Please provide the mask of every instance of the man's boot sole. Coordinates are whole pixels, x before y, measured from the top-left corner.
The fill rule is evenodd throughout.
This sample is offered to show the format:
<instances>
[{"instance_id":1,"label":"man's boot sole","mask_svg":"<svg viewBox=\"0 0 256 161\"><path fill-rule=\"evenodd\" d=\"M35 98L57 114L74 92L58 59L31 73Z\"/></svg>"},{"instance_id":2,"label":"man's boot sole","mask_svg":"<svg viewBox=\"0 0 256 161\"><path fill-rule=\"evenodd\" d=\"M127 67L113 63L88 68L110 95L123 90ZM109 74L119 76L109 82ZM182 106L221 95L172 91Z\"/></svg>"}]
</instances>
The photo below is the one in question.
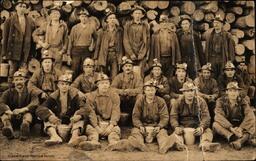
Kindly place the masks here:
<instances>
[{"instance_id":1,"label":"man's boot sole","mask_svg":"<svg viewBox=\"0 0 256 161\"><path fill-rule=\"evenodd\" d=\"M79 145L79 146L82 150L89 151L95 150L101 148L101 145L100 144L96 144L86 141L85 142L81 142Z\"/></svg>"},{"instance_id":2,"label":"man's boot sole","mask_svg":"<svg viewBox=\"0 0 256 161\"><path fill-rule=\"evenodd\" d=\"M8 138L9 139L13 139L14 137L13 131L9 128L5 128L5 126L2 130L2 134Z\"/></svg>"}]
</instances>

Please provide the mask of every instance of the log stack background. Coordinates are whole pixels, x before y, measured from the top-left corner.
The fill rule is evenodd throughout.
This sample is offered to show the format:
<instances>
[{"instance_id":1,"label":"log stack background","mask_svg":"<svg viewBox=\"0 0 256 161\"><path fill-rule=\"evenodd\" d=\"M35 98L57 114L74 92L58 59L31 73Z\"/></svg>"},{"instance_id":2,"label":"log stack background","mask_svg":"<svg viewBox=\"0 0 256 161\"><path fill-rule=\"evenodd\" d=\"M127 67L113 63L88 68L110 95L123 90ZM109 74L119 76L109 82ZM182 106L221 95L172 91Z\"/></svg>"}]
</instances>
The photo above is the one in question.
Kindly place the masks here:
<instances>
[{"instance_id":1,"label":"log stack background","mask_svg":"<svg viewBox=\"0 0 256 161\"><path fill-rule=\"evenodd\" d=\"M236 56L235 60L238 62L245 60L249 64L248 69L251 74L255 73L255 5L254 1L238 1L224 0L220 2L216 1L154 1L130 0L126 1L110 0L103 0L99 1L85 0L78 1L64 0L26 0L31 5L28 11L28 15L34 19L37 26L43 25L47 20L47 10L53 6L60 6L63 12L62 17L67 23L70 28L78 22L76 12L77 7L82 6L88 9L92 16L91 20L95 23L95 27L100 28L102 24L100 23L104 17L104 12L106 8L110 8L111 10L116 11L121 24L123 25L130 18L129 14L133 6L138 4L146 9L145 20L152 26L152 33L156 27L157 28L159 21L159 17L161 20L161 14L168 15L170 23L173 23L172 29L175 31L179 28L180 17L185 14L189 16L193 19L193 26L195 30L201 33L202 43L205 44L205 38L210 28L212 28L212 21L216 15L220 15L225 20L224 29L232 34L236 45ZM14 1L8 0L1 0L0 10L1 8L1 34L2 32L4 22L14 11Z\"/></svg>"}]
</instances>

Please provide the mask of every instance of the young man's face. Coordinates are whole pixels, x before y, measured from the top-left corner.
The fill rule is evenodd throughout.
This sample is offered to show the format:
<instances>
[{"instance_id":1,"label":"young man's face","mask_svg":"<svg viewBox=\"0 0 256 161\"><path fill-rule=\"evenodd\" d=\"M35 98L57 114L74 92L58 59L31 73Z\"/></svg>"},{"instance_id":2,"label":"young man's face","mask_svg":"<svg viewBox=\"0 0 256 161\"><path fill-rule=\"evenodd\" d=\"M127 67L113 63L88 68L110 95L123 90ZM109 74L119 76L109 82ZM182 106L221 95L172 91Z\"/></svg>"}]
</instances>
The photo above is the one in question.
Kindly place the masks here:
<instances>
[{"instance_id":1,"label":"young man's face","mask_svg":"<svg viewBox=\"0 0 256 161\"><path fill-rule=\"evenodd\" d=\"M153 76L158 77L160 76L162 72L160 67L154 67L152 70L152 72Z\"/></svg>"},{"instance_id":2,"label":"young man's face","mask_svg":"<svg viewBox=\"0 0 256 161\"><path fill-rule=\"evenodd\" d=\"M94 71L94 66L88 65L84 65L83 68L84 73L88 74L89 75L93 73Z\"/></svg>"},{"instance_id":3,"label":"young man's face","mask_svg":"<svg viewBox=\"0 0 256 161\"><path fill-rule=\"evenodd\" d=\"M247 71L247 67L245 63L240 63L238 66L239 69L243 71Z\"/></svg>"},{"instance_id":4,"label":"young man's face","mask_svg":"<svg viewBox=\"0 0 256 161\"><path fill-rule=\"evenodd\" d=\"M156 91L156 88L152 86L146 86L145 88L144 86L144 91L146 98L152 99L155 95Z\"/></svg>"},{"instance_id":5,"label":"young man's face","mask_svg":"<svg viewBox=\"0 0 256 161\"><path fill-rule=\"evenodd\" d=\"M229 99L233 100L237 99L237 98L239 95L239 90L235 89L229 89L225 92L227 93Z\"/></svg>"},{"instance_id":6,"label":"young man's face","mask_svg":"<svg viewBox=\"0 0 256 161\"><path fill-rule=\"evenodd\" d=\"M225 69L224 72L228 78L233 78L235 73L235 70L233 69Z\"/></svg>"},{"instance_id":7,"label":"young man's face","mask_svg":"<svg viewBox=\"0 0 256 161\"><path fill-rule=\"evenodd\" d=\"M24 14L26 12L27 8L26 4L22 3L18 3L20 4L17 4L15 8L18 14Z\"/></svg>"},{"instance_id":8,"label":"young man's face","mask_svg":"<svg viewBox=\"0 0 256 161\"><path fill-rule=\"evenodd\" d=\"M124 73L128 74L132 72L133 70L133 65L131 64L125 64L122 69L123 69Z\"/></svg>"},{"instance_id":9,"label":"young man's face","mask_svg":"<svg viewBox=\"0 0 256 161\"><path fill-rule=\"evenodd\" d=\"M202 70L202 75L204 79L209 79L211 75L211 72L208 70Z\"/></svg>"},{"instance_id":10,"label":"young man's face","mask_svg":"<svg viewBox=\"0 0 256 161\"><path fill-rule=\"evenodd\" d=\"M176 69L176 73L177 77L181 78L185 78L186 76L186 71L183 69L178 69L180 68Z\"/></svg>"},{"instance_id":11,"label":"young man's face","mask_svg":"<svg viewBox=\"0 0 256 161\"><path fill-rule=\"evenodd\" d=\"M53 66L53 62L52 59L44 59L42 62L42 67L44 71L44 72L48 73L51 72Z\"/></svg>"},{"instance_id":12,"label":"young man's face","mask_svg":"<svg viewBox=\"0 0 256 161\"><path fill-rule=\"evenodd\" d=\"M181 23L181 27L183 31L188 31L190 27L190 22L187 20L183 20Z\"/></svg>"},{"instance_id":13,"label":"young man's face","mask_svg":"<svg viewBox=\"0 0 256 161\"><path fill-rule=\"evenodd\" d=\"M59 81L57 85L60 91L60 92L65 93L68 91L70 84L69 82Z\"/></svg>"},{"instance_id":14,"label":"young man's face","mask_svg":"<svg viewBox=\"0 0 256 161\"><path fill-rule=\"evenodd\" d=\"M191 100L195 97L195 93L196 91L192 89L190 90L183 91L183 94L186 100Z\"/></svg>"},{"instance_id":15,"label":"young man's face","mask_svg":"<svg viewBox=\"0 0 256 161\"><path fill-rule=\"evenodd\" d=\"M117 22L116 15L114 14L112 14L108 16L106 20L107 23L110 24L116 24Z\"/></svg>"},{"instance_id":16,"label":"young man's face","mask_svg":"<svg viewBox=\"0 0 256 161\"><path fill-rule=\"evenodd\" d=\"M88 18L88 16L83 14L79 16L79 19L81 23L85 24L87 22Z\"/></svg>"},{"instance_id":17,"label":"young man's face","mask_svg":"<svg viewBox=\"0 0 256 161\"><path fill-rule=\"evenodd\" d=\"M132 14L133 19L136 21L140 21L143 16L143 12L140 10L135 10Z\"/></svg>"},{"instance_id":18,"label":"young man's face","mask_svg":"<svg viewBox=\"0 0 256 161\"><path fill-rule=\"evenodd\" d=\"M55 10L53 10L52 12L51 10L50 16L51 20L59 20L61 16L59 11Z\"/></svg>"},{"instance_id":19,"label":"young man's face","mask_svg":"<svg viewBox=\"0 0 256 161\"><path fill-rule=\"evenodd\" d=\"M223 26L223 23L218 21L214 21L213 24L214 29L217 30L221 30Z\"/></svg>"},{"instance_id":20,"label":"young man's face","mask_svg":"<svg viewBox=\"0 0 256 161\"><path fill-rule=\"evenodd\" d=\"M26 79L24 77L18 76L20 77L14 77L13 82L15 86L16 89L22 89L25 85Z\"/></svg>"},{"instance_id":21,"label":"young man's face","mask_svg":"<svg viewBox=\"0 0 256 161\"><path fill-rule=\"evenodd\" d=\"M110 86L110 81L108 80L102 80L98 82L97 81L99 91L105 93L107 92Z\"/></svg>"}]
</instances>

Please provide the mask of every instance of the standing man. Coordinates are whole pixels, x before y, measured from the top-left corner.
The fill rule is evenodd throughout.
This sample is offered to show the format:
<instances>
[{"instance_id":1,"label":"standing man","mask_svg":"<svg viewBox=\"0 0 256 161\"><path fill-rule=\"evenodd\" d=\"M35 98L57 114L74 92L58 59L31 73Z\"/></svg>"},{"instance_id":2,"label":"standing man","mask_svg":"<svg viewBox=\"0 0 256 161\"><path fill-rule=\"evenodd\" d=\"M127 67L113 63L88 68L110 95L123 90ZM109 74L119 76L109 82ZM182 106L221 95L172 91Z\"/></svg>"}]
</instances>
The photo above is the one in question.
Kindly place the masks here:
<instances>
[{"instance_id":1,"label":"standing man","mask_svg":"<svg viewBox=\"0 0 256 161\"><path fill-rule=\"evenodd\" d=\"M194 128L194 136L200 136L200 141L199 148L203 150L204 151L214 151L221 145L218 143L212 143L213 137L212 130L209 128L210 124L210 117L207 105L203 98L199 97L201 96L196 96L196 86L191 82L187 82L183 84L183 88L179 90L182 91L184 96L180 97L176 102L171 109L170 120L171 127L174 129L174 133L178 136L179 139L183 140L184 128ZM177 150L181 150L183 149L179 149Z\"/></svg>"},{"instance_id":2,"label":"standing man","mask_svg":"<svg viewBox=\"0 0 256 161\"><path fill-rule=\"evenodd\" d=\"M59 135L65 133L65 135L72 134L68 144L72 146L76 146L82 140L87 138L83 137L78 137L82 134L84 127L84 120L91 117L88 116L94 112L88 108L90 107L85 107L84 103L79 96L77 89L70 87L70 83L72 82L72 75L63 74L58 79L58 89L51 94L36 110L36 114L44 123L44 130L51 138L45 141L45 145L53 145L57 144L62 143L64 138L61 138ZM58 127L62 125L60 124L64 124L68 130L64 131Z\"/></svg>"},{"instance_id":3,"label":"standing man","mask_svg":"<svg viewBox=\"0 0 256 161\"><path fill-rule=\"evenodd\" d=\"M199 37L199 34L193 30L193 25L191 28L191 23L192 23L190 18L185 16L182 19L180 23L181 29L177 31L178 41L179 39L179 44L181 52L181 61L187 63L188 65L188 71L187 69L188 75L189 77L194 80L195 79L197 75L197 71L202 65L206 63L205 60L205 55L203 52L202 44Z\"/></svg>"},{"instance_id":4,"label":"standing man","mask_svg":"<svg viewBox=\"0 0 256 161\"><path fill-rule=\"evenodd\" d=\"M25 14L27 9L29 8L28 4L21 0L20 0L16 3L15 10L16 10L16 14L15 14L5 21L4 25L3 34L3 40L2 53L3 59L9 60L8 61L9 66L10 64L9 75L9 81L11 84L12 80L12 77L15 71L16 71L21 67L26 67L28 62L29 57L32 50L32 33L35 28L35 26L33 20Z\"/></svg>"},{"instance_id":5,"label":"standing man","mask_svg":"<svg viewBox=\"0 0 256 161\"><path fill-rule=\"evenodd\" d=\"M143 80L142 79L138 74L133 71L133 61L125 56L122 59L122 68L123 72L117 75L112 82L112 85L111 85L118 94L119 94L121 102L121 112L129 115L129 121L131 122L132 113L134 105L136 100L136 96L141 93L142 93L143 84Z\"/></svg>"},{"instance_id":6,"label":"standing man","mask_svg":"<svg viewBox=\"0 0 256 161\"><path fill-rule=\"evenodd\" d=\"M94 59L98 61L98 65L102 68L101 70L108 75L113 79L117 75L119 71L119 67L121 64L121 59L123 55L123 31L121 27L120 28L119 23L116 17L116 14L111 11L109 11L108 13L107 11L104 21L106 24L106 26L99 30L98 33L97 39L94 56Z\"/></svg>"},{"instance_id":7,"label":"standing man","mask_svg":"<svg viewBox=\"0 0 256 161\"><path fill-rule=\"evenodd\" d=\"M3 135L7 137L8 139L12 139L14 138L13 127L17 127L17 125L20 125L20 129L21 133L20 136L20 140L26 140L30 135L30 130L31 124L35 117L34 113L36 108L39 103L39 101L36 94L32 91L27 88L26 83L27 80L26 75L27 74L22 71L16 71L14 74L13 78L13 82L15 86L14 88L7 89L2 95L0 99L0 112L1 120L4 126L2 130Z\"/></svg>"},{"instance_id":8,"label":"standing man","mask_svg":"<svg viewBox=\"0 0 256 161\"><path fill-rule=\"evenodd\" d=\"M246 100L242 97L241 98L240 92L241 88L239 88L238 83L234 82L229 82L226 88L226 95L223 96L217 100L215 111L215 116L213 126L213 130L219 134L225 137L232 147L237 150L240 150L246 141L248 141L254 134L255 136L255 116L253 111Z\"/></svg>"},{"instance_id":9,"label":"standing man","mask_svg":"<svg viewBox=\"0 0 256 161\"><path fill-rule=\"evenodd\" d=\"M213 29L214 30L210 31L209 35L206 39L206 46L205 51L206 57L206 61L211 63L212 65L214 77L216 80L220 74L221 74L225 64L229 61L233 61L234 60L235 52L235 44L233 39L232 38L231 34L223 30L223 23L224 23L221 17L217 15L213 21Z\"/></svg>"},{"instance_id":10,"label":"standing man","mask_svg":"<svg viewBox=\"0 0 256 161\"><path fill-rule=\"evenodd\" d=\"M160 19L159 29L152 34L151 47L150 49L151 51L150 57L151 61L155 58L159 60L162 65L162 69L163 73L166 77L172 76L174 71L175 65L176 63L181 61L181 57L180 48L177 36L175 32L173 32L171 27L170 26L170 22L168 22L168 16L162 14L159 19ZM160 18L164 16L167 16L164 18Z\"/></svg>"},{"instance_id":11,"label":"standing man","mask_svg":"<svg viewBox=\"0 0 256 161\"><path fill-rule=\"evenodd\" d=\"M211 76L212 72L211 64L209 63L205 64L207 65L203 65L201 69L199 70L201 75L194 80L195 85L198 87L198 95L205 99L206 103L207 101L208 108L211 118L211 125L212 125L214 118L214 110L216 102L216 98L217 99L219 95L219 91L217 81Z\"/></svg>"},{"instance_id":12,"label":"standing man","mask_svg":"<svg viewBox=\"0 0 256 161\"><path fill-rule=\"evenodd\" d=\"M57 70L59 69L54 68L54 61L53 54L51 50L42 50L41 61L41 68L33 73L33 74L28 83L28 88L32 90L38 97L39 95L40 101L41 103L47 99L51 93L53 93L56 89L57 91L57 84L58 78L61 74L61 71Z\"/></svg>"},{"instance_id":13,"label":"standing man","mask_svg":"<svg viewBox=\"0 0 256 161\"><path fill-rule=\"evenodd\" d=\"M61 20L61 12L59 8L55 7L49 10L49 22L44 26L35 30L33 34L33 38L36 43L42 46L43 49L51 50L54 54L55 63L55 67L59 69L59 71L62 67L62 62L63 54L66 54L67 49L68 45L68 28L65 22ZM38 37L38 32L42 31L46 32L45 33L45 42L41 41L39 35Z\"/></svg>"},{"instance_id":14,"label":"standing man","mask_svg":"<svg viewBox=\"0 0 256 161\"><path fill-rule=\"evenodd\" d=\"M124 27L124 33L123 42L125 51L125 55L133 61L135 65L137 65L140 67L141 73L140 73L143 78L144 74L144 70L146 61L149 57L148 52L149 54L150 34L150 29L148 23L142 21L142 17L143 18L146 11L141 7L139 6L135 6L132 11L131 15L133 19L132 21L126 23Z\"/></svg>"},{"instance_id":15,"label":"standing man","mask_svg":"<svg viewBox=\"0 0 256 161\"><path fill-rule=\"evenodd\" d=\"M82 65L83 62L85 58L93 58L93 54L92 52L94 48L92 45L93 43L96 39L96 28L92 26L89 22L89 13L86 9L82 8L79 10L78 15L80 21L77 25L73 26L70 33L68 47L67 55L71 57L72 59L71 68L74 72L73 78L75 78L81 73Z\"/></svg>"},{"instance_id":16,"label":"standing man","mask_svg":"<svg viewBox=\"0 0 256 161\"><path fill-rule=\"evenodd\" d=\"M113 145L117 143L120 139L121 135L121 131L118 125L117 124L120 118L120 99L118 95L110 88L110 81L108 76L102 73L100 73L98 78L97 79L97 83L98 89L88 94L87 101L88 106L92 108L94 110L96 114L92 119L91 124L88 124L86 130L86 135L88 135L88 141L81 142L79 145L83 150L94 150L101 147L101 146L99 142L99 137L103 138L107 137L109 144L109 145Z\"/></svg>"}]
</instances>

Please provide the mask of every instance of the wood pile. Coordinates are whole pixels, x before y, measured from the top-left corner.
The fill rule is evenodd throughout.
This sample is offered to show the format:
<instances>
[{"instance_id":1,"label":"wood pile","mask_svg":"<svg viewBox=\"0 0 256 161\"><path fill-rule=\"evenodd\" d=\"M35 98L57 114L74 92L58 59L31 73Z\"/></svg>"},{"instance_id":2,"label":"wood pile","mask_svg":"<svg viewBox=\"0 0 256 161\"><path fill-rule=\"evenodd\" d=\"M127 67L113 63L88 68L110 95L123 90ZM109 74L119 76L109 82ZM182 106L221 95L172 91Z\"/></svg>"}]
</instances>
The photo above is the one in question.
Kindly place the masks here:
<instances>
[{"instance_id":1,"label":"wood pile","mask_svg":"<svg viewBox=\"0 0 256 161\"><path fill-rule=\"evenodd\" d=\"M145 0L126 0L122 1L110 0L101 0L97 1L87 0L53 0L29 0L30 6L28 13L35 21L38 27L46 22L48 16L47 11L50 8L54 6L60 6L63 12L63 18L69 25L71 28L77 21L76 8L81 6L87 8L94 18L99 20L100 23L104 17L104 10L109 7L110 7L116 11L120 20L120 24L124 24L129 19L129 14L134 5L140 5L146 10L145 19L152 27L152 32L154 32L153 28L158 28L160 15L163 13L168 13L169 21L176 25L175 29L179 28L180 16L185 14L193 19L193 28L202 35L202 43L204 40L204 33L212 27L212 22L215 16L218 15L225 20L224 30L229 31L232 35L236 44L236 60L241 61L245 59L249 61L251 55L255 55L255 5L254 1L236 1L226 0L221 2L219 1L167 1L163 0L159 1ZM2 0L0 5L1 13L1 30L3 27L3 23L12 13L15 7L12 0Z\"/></svg>"}]
</instances>

